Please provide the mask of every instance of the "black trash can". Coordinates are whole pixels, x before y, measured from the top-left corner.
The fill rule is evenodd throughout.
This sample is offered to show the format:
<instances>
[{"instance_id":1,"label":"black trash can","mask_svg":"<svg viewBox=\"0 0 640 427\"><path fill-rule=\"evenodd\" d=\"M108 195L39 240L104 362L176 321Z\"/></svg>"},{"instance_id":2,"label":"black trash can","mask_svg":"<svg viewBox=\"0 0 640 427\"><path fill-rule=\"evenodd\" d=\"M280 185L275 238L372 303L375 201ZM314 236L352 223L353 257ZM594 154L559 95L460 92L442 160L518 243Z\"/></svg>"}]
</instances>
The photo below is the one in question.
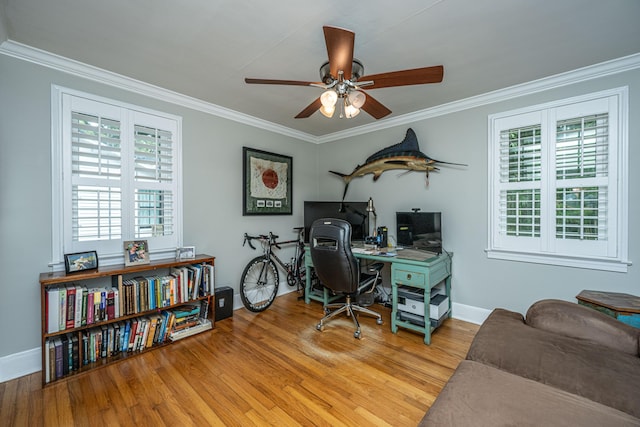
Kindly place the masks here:
<instances>
[{"instance_id":1,"label":"black trash can","mask_svg":"<svg viewBox=\"0 0 640 427\"><path fill-rule=\"evenodd\" d=\"M215 320L217 321L232 317L233 313L233 288L226 286L216 288L215 293Z\"/></svg>"}]
</instances>

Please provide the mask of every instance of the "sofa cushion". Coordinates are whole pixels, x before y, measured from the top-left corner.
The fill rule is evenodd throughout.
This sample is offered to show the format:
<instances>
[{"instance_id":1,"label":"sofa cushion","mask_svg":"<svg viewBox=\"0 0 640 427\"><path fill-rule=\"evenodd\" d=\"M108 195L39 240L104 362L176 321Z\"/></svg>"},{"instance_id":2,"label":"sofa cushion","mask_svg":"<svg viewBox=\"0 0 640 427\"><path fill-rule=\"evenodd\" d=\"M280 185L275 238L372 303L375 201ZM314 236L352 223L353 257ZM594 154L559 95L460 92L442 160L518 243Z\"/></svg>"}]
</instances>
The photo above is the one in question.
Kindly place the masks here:
<instances>
[{"instance_id":1,"label":"sofa cushion","mask_svg":"<svg viewBox=\"0 0 640 427\"><path fill-rule=\"evenodd\" d=\"M640 420L625 413L579 396L472 361L463 361L459 366L421 422L420 426L472 426L476 427L491 426L568 426L640 426Z\"/></svg>"},{"instance_id":2,"label":"sofa cushion","mask_svg":"<svg viewBox=\"0 0 640 427\"><path fill-rule=\"evenodd\" d=\"M517 375L547 384L568 392L582 396L640 418L640 358L623 352L615 351L606 346L589 341L565 336L529 326L525 322L521 314L501 309L497 309L492 312L476 335L467 355L467 359L487 364Z\"/></svg>"},{"instance_id":3,"label":"sofa cushion","mask_svg":"<svg viewBox=\"0 0 640 427\"><path fill-rule=\"evenodd\" d=\"M588 307L566 301L550 299L545 299L532 304L526 315L526 323L531 326L567 336L593 341L609 347L614 350L621 351L638 356L640 336L640 328L633 327Z\"/></svg>"}]
</instances>

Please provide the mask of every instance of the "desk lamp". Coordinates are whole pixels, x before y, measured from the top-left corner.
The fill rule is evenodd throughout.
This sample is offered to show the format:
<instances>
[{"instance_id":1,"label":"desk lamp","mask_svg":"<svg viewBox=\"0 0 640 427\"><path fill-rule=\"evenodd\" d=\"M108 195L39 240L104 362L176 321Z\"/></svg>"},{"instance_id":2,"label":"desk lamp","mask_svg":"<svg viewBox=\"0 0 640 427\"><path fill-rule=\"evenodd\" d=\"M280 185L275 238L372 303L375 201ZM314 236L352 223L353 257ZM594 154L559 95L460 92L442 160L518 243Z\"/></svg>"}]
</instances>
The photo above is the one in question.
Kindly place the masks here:
<instances>
[{"instance_id":1,"label":"desk lamp","mask_svg":"<svg viewBox=\"0 0 640 427\"><path fill-rule=\"evenodd\" d=\"M377 215L376 214L375 209L372 198L370 196L370 198L367 205L366 210L368 212L369 226L369 236L376 237L377 233L376 223L376 219Z\"/></svg>"}]
</instances>

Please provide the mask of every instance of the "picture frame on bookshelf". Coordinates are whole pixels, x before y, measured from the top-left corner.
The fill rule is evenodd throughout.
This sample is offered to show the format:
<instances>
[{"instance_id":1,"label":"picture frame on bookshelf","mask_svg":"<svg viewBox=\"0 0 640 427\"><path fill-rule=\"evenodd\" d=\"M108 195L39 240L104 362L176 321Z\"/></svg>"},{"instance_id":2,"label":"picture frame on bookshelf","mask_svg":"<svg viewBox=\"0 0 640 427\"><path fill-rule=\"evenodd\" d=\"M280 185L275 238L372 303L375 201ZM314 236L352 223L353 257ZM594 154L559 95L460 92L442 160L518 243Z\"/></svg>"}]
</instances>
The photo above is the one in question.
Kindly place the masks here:
<instances>
[{"instance_id":1,"label":"picture frame on bookshelf","mask_svg":"<svg viewBox=\"0 0 640 427\"><path fill-rule=\"evenodd\" d=\"M124 241L124 256L125 266L139 265L144 264L149 264L150 262L147 240L136 240L132 241Z\"/></svg>"},{"instance_id":2,"label":"picture frame on bookshelf","mask_svg":"<svg viewBox=\"0 0 640 427\"><path fill-rule=\"evenodd\" d=\"M176 259L178 260L182 260L195 259L196 255L196 253L195 246L187 246L183 247L180 247L176 249Z\"/></svg>"},{"instance_id":3,"label":"picture frame on bookshelf","mask_svg":"<svg viewBox=\"0 0 640 427\"><path fill-rule=\"evenodd\" d=\"M86 251L88 252L83 252L68 254L64 254L65 271L67 274L72 273L90 270L98 269L98 256L96 251Z\"/></svg>"},{"instance_id":4,"label":"picture frame on bookshelf","mask_svg":"<svg viewBox=\"0 0 640 427\"><path fill-rule=\"evenodd\" d=\"M243 215L292 215L292 157L250 148L243 146Z\"/></svg>"}]
</instances>

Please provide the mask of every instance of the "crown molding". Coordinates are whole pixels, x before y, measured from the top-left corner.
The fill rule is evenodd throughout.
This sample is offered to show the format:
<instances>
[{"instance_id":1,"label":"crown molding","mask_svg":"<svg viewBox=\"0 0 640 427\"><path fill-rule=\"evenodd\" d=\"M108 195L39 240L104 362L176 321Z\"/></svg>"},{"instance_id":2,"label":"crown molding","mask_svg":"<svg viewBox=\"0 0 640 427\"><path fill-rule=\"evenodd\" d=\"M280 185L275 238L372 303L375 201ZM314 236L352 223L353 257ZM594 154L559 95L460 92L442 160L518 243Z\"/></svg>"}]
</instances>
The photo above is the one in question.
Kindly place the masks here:
<instances>
[{"instance_id":1,"label":"crown molding","mask_svg":"<svg viewBox=\"0 0 640 427\"><path fill-rule=\"evenodd\" d=\"M0 43L0 53L9 56L30 62L103 84L138 93L152 98L171 103L233 121L311 143L320 144L365 134L384 129L408 124L485 105L507 100L581 82L612 75L640 68L640 53L604 62L548 77L429 108L322 136L316 136L185 95L76 61L10 40Z\"/></svg>"},{"instance_id":2,"label":"crown molding","mask_svg":"<svg viewBox=\"0 0 640 427\"><path fill-rule=\"evenodd\" d=\"M515 98L586 81L616 74L640 68L640 53L639 53L548 77L486 93L395 117L379 121L373 124L356 127L348 130L330 134L317 138L319 143L332 142L337 140L360 135L396 126L404 125L489 104L505 101Z\"/></svg>"},{"instance_id":3,"label":"crown molding","mask_svg":"<svg viewBox=\"0 0 640 427\"><path fill-rule=\"evenodd\" d=\"M317 142L317 138L313 135L302 132L211 103L207 102L182 94L83 63L10 40L0 43L0 53L82 78L121 89L141 94L145 96L174 104L272 132L309 142Z\"/></svg>"}]
</instances>

